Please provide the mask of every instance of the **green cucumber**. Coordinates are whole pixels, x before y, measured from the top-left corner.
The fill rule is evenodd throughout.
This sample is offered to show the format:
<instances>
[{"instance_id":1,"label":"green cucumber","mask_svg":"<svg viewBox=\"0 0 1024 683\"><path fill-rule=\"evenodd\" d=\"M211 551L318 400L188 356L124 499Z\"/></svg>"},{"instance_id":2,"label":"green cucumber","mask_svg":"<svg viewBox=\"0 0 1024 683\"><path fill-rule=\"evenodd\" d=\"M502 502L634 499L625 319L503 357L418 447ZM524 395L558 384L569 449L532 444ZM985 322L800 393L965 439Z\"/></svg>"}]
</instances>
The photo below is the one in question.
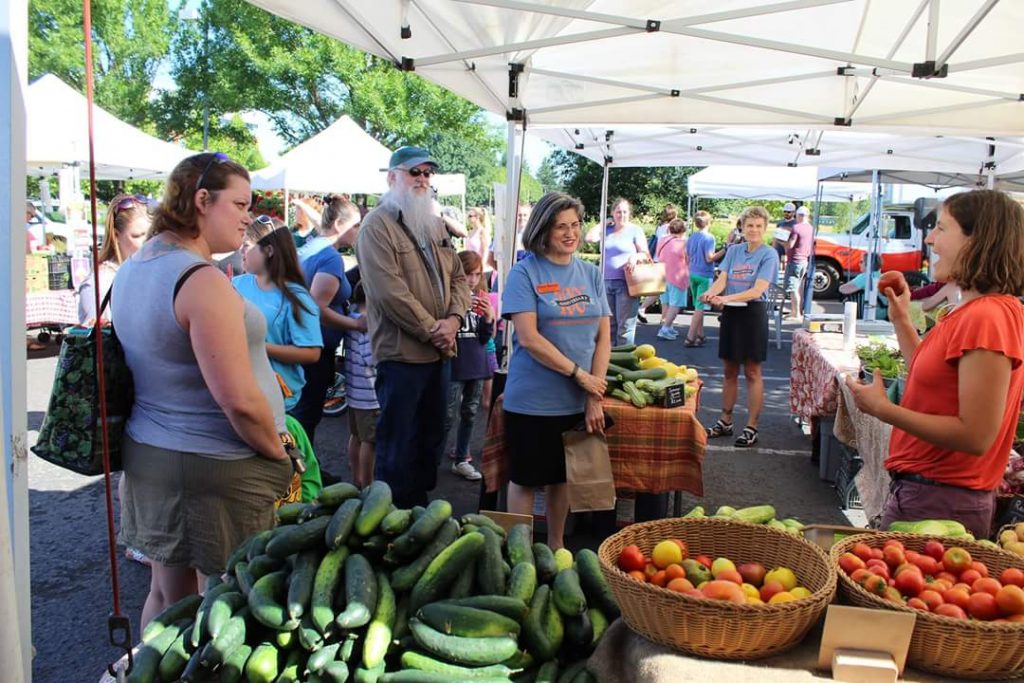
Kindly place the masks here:
<instances>
[{"instance_id":1,"label":"green cucumber","mask_svg":"<svg viewBox=\"0 0 1024 683\"><path fill-rule=\"evenodd\" d=\"M530 605L530 610L523 624L523 633L524 643L529 653L539 662L544 662L553 660L558 649L548 637L545 625L545 616L550 600L550 587L546 585L540 585L535 592Z\"/></svg>"},{"instance_id":2,"label":"green cucumber","mask_svg":"<svg viewBox=\"0 0 1024 683\"><path fill-rule=\"evenodd\" d=\"M574 616L586 612L587 604L585 596L580 584L580 578L576 571L570 568L558 572L553 584L552 597L555 607L563 614L567 616Z\"/></svg>"},{"instance_id":3,"label":"green cucumber","mask_svg":"<svg viewBox=\"0 0 1024 683\"><path fill-rule=\"evenodd\" d=\"M423 671L412 669L383 674L379 679L379 683L452 683L452 678L450 674ZM490 676L488 677L472 677L468 680L480 683L508 683L508 676Z\"/></svg>"},{"instance_id":4,"label":"green cucumber","mask_svg":"<svg viewBox=\"0 0 1024 683\"><path fill-rule=\"evenodd\" d=\"M190 631L189 643L193 650L205 641L207 633L207 621L210 609L215 600L221 595L232 591L231 585L222 583L208 590L204 596L195 616L195 625Z\"/></svg>"},{"instance_id":5,"label":"green cucumber","mask_svg":"<svg viewBox=\"0 0 1024 683\"><path fill-rule=\"evenodd\" d=\"M464 667L444 662L414 650L407 650L402 653L400 662L403 669L408 670L412 669L430 673L447 674L450 681L457 681L493 677L509 677L515 670L503 664L478 667Z\"/></svg>"},{"instance_id":6,"label":"green cucumber","mask_svg":"<svg viewBox=\"0 0 1024 683\"><path fill-rule=\"evenodd\" d=\"M456 576L449 589L447 597L453 599L468 597L473 594L474 585L477 574L477 568L481 560L474 560L466 569Z\"/></svg>"},{"instance_id":7,"label":"green cucumber","mask_svg":"<svg viewBox=\"0 0 1024 683\"><path fill-rule=\"evenodd\" d=\"M335 622L340 628L351 629L363 627L369 622L376 608L378 593L377 581L369 561L362 554L352 554L345 560L345 583L346 603L345 609L335 617Z\"/></svg>"},{"instance_id":8,"label":"green cucumber","mask_svg":"<svg viewBox=\"0 0 1024 683\"><path fill-rule=\"evenodd\" d=\"M473 524L479 527L488 527L503 539L507 536L506 530L497 522L487 515L479 513L467 513L460 518L462 525Z\"/></svg>"},{"instance_id":9,"label":"green cucumber","mask_svg":"<svg viewBox=\"0 0 1024 683\"><path fill-rule=\"evenodd\" d=\"M449 587L459 573L463 572L482 552L485 540L481 533L473 533L459 538L446 548L436 557L431 562L416 583L411 592L409 609L413 614L423 605L438 600Z\"/></svg>"},{"instance_id":10,"label":"green cucumber","mask_svg":"<svg viewBox=\"0 0 1024 683\"><path fill-rule=\"evenodd\" d=\"M304 672L305 665L303 652L300 650L292 650L288 654L280 674L279 674L274 683L299 683L300 677L300 673Z\"/></svg>"},{"instance_id":11,"label":"green cucumber","mask_svg":"<svg viewBox=\"0 0 1024 683\"><path fill-rule=\"evenodd\" d=\"M396 611L395 620L393 628L393 639L397 641L408 634L408 600L406 595L396 599Z\"/></svg>"},{"instance_id":12,"label":"green cucumber","mask_svg":"<svg viewBox=\"0 0 1024 683\"><path fill-rule=\"evenodd\" d=\"M278 508L275 513L279 526L293 524L297 523L299 515L304 511L308 504L302 502L286 503Z\"/></svg>"},{"instance_id":13,"label":"green cucumber","mask_svg":"<svg viewBox=\"0 0 1024 683\"><path fill-rule=\"evenodd\" d=\"M378 592L376 608L372 620L369 624L363 643L363 666L370 670L383 662L391 643L396 614L396 606L395 597L385 572L377 572L376 579Z\"/></svg>"},{"instance_id":14,"label":"green cucumber","mask_svg":"<svg viewBox=\"0 0 1024 683\"><path fill-rule=\"evenodd\" d=\"M363 504L359 498L352 498L343 502L332 515L324 532L324 541L329 550L333 550L345 544L349 538Z\"/></svg>"},{"instance_id":15,"label":"green cucumber","mask_svg":"<svg viewBox=\"0 0 1024 683\"><path fill-rule=\"evenodd\" d=\"M547 601L547 605L542 618L542 623L547 640L555 652L561 649L564 639L564 623L562 613L556 608L552 590L551 598Z\"/></svg>"},{"instance_id":16,"label":"green cucumber","mask_svg":"<svg viewBox=\"0 0 1024 683\"><path fill-rule=\"evenodd\" d=\"M294 564L289 580L287 599L287 606L288 616L292 619L300 619L308 609L313 588L316 572L320 562L320 557L318 551L314 549L309 549L296 554Z\"/></svg>"},{"instance_id":17,"label":"green cucumber","mask_svg":"<svg viewBox=\"0 0 1024 683\"><path fill-rule=\"evenodd\" d=\"M576 569L579 575L580 583L585 593L588 603L599 608L610 621L619 617L619 609L613 594L602 573L598 556L595 552L589 549L583 549L576 554Z\"/></svg>"},{"instance_id":18,"label":"green cucumber","mask_svg":"<svg viewBox=\"0 0 1024 683\"><path fill-rule=\"evenodd\" d=\"M317 547L322 539L331 519L326 517L318 517L303 523L282 527L266 545L266 554L272 557L282 559L307 549ZM254 561L250 560L250 571L253 571L251 566Z\"/></svg>"},{"instance_id":19,"label":"green cucumber","mask_svg":"<svg viewBox=\"0 0 1024 683\"><path fill-rule=\"evenodd\" d=\"M274 642L280 650L288 650L293 648L297 643L298 637L296 633L297 630L287 631L276 631Z\"/></svg>"},{"instance_id":20,"label":"green cucumber","mask_svg":"<svg viewBox=\"0 0 1024 683\"><path fill-rule=\"evenodd\" d=\"M529 610L526 602L518 598L509 596L493 596L482 595L443 601L443 603L477 608L497 613L522 623L527 616Z\"/></svg>"},{"instance_id":21,"label":"green cucumber","mask_svg":"<svg viewBox=\"0 0 1024 683\"><path fill-rule=\"evenodd\" d=\"M585 659L576 662L565 669L557 679L557 683L571 683L577 680L577 678L581 673L585 671L586 661Z\"/></svg>"},{"instance_id":22,"label":"green cucumber","mask_svg":"<svg viewBox=\"0 0 1024 683\"><path fill-rule=\"evenodd\" d=\"M532 598L537 586L537 571L535 565L525 562L517 564L513 567L510 579L508 585L508 595L519 599L528 604Z\"/></svg>"},{"instance_id":23,"label":"green cucumber","mask_svg":"<svg viewBox=\"0 0 1024 683\"><path fill-rule=\"evenodd\" d=\"M349 667L345 662L341 661L329 662L320 674L322 683L346 683L349 679L350 672Z\"/></svg>"},{"instance_id":24,"label":"green cucumber","mask_svg":"<svg viewBox=\"0 0 1024 683\"><path fill-rule=\"evenodd\" d=\"M554 555L558 571L573 567L574 559L572 552L563 547L555 551Z\"/></svg>"},{"instance_id":25,"label":"green cucumber","mask_svg":"<svg viewBox=\"0 0 1024 683\"><path fill-rule=\"evenodd\" d=\"M217 636L222 628L236 611L247 605L247 597L240 592L227 592L217 597L211 605L207 619L207 635L212 638Z\"/></svg>"},{"instance_id":26,"label":"green cucumber","mask_svg":"<svg viewBox=\"0 0 1024 683\"><path fill-rule=\"evenodd\" d=\"M502 615L489 611L442 602L425 605L420 611L418 617L433 628L445 634L467 637L482 637L512 635L517 638L521 628L518 622Z\"/></svg>"},{"instance_id":27,"label":"green cucumber","mask_svg":"<svg viewBox=\"0 0 1024 683\"><path fill-rule=\"evenodd\" d=\"M291 630L298 626L298 620L290 620L284 603L287 595L288 573L284 571L271 573L257 580L248 596L248 605L253 618L269 628L280 630Z\"/></svg>"},{"instance_id":28,"label":"green cucumber","mask_svg":"<svg viewBox=\"0 0 1024 683\"><path fill-rule=\"evenodd\" d=\"M330 517L336 509L337 506L329 506L318 503L314 503L308 505L298 516L297 523L301 524L316 518L325 516Z\"/></svg>"},{"instance_id":29,"label":"green cucumber","mask_svg":"<svg viewBox=\"0 0 1024 683\"><path fill-rule=\"evenodd\" d=\"M608 627L609 623L608 619L601 609L593 607L588 610L588 617L592 625L593 633L592 645L596 645L604 634Z\"/></svg>"},{"instance_id":30,"label":"green cucumber","mask_svg":"<svg viewBox=\"0 0 1024 683\"><path fill-rule=\"evenodd\" d=\"M285 559L272 557L266 554L258 556L248 563L248 570L254 579L258 579L272 572L282 569L285 565Z\"/></svg>"},{"instance_id":31,"label":"green cucumber","mask_svg":"<svg viewBox=\"0 0 1024 683\"><path fill-rule=\"evenodd\" d=\"M490 665L497 664L512 656L518 649L516 639L509 636L475 638L447 635L436 630L418 619L410 619L410 628L417 643L431 654L455 663L465 665Z\"/></svg>"},{"instance_id":32,"label":"green cucumber","mask_svg":"<svg viewBox=\"0 0 1024 683\"><path fill-rule=\"evenodd\" d=\"M195 681L204 681L209 680L209 671L203 667L201 656L206 647L193 652L185 669L180 676L180 680L184 683L192 683Z\"/></svg>"},{"instance_id":33,"label":"green cucumber","mask_svg":"<svg viewBox=\"0 0 1024 683\"><path fill-rule=\"evenodd\" d=\"M541 665L534 680L534 683L556 683L558 676L558 661L552 660Z\"/></svg>"},{"instance_id":34,"label":"green cucumber","mask_svg":"<svg viewBox=\"0 0 1024 683\"><path fill-rule=\"evenodd\" d=\"M300 647L308 652L316 652L324 646L324 638L313 623L311 614L307 612L300 621L299 625L295 631Z\"/></svg>"},{"instance_id":35,"label":"green cucumber","mask_svg":"<svg viewBox=\"0 0 1024 683\"><path fill-rule=\"evenodd\" d=\"M256 557L265 553L266 546L274 533L274 529L261 531L255 535L248 547L246 555L246 561L250 562Z\"/></svg>"},{"instance_id":36,"label":"green cucumber","mask_svg":"<svg viewBox=\"0 0 1024 683\"><path fill-rule=\"evenodd\" d=\"M150 621L143 630L141 642L147 643L161 632L175 623L184 619L194 619L197 612L203 601L203 596L196 594L191 594L172 604Z\"/></svg>"},{"instance_id":37,"label":"green cucumber","mask_svg":"<svg viewBox=\"0 0 1024 683\"><path fill-rule=\"evenodd\" d=\"M341 661L350 662L355 651L358 639L357 635L353 633L348 633L336 658Z\"/></svg>"},{"instance_id":38,"label":"green cucumber","mask_svg":"<svg viewBox=\"0 0 1024 683\"><path fill-rule=\"evenodd\" d=\"M317 496L316 502L324 506L335 508L339 506L346 501L360 496L360 490L353 484L346 482L340 482L324 487Z\"/></svg>"},{"instance_id":39,"label":"green cucumber","mask_svg":"<svg viewBox=\"0 0 1024 683\"><path fill-rule=\"evenodd\" d=\"M542 583L550 583L555 577L558 572L557 564L554 557L553 551L544 543L536 542L532 544L532 550L535 561L537 572L537 579Z\"/></svg>"},{"instance_id":40,"label":"green cucumber","mask_svg":"<svg viewBox=\"0 0 1024 683\"><path fill-rule=\"evenodd\" d=\"M248 569L248 562L244 561L238 563L235 567L235 575L238 585L239 591L246 595L248 594L256 580Z\"/></svg>"},{"instance_id":41,"label":"green cucumber","mask_svg":"<svg viewBox=\"0 0 1024 683\"><path fill-rule=\"evenodd\" d=\"M248 683L272 683L278 675L278 650L274 645L268 642L263 642L253 650L245 665L245 674Z\"/></svg>"},{"instance_id":42,"label":"green cucumber","mask_svg":"<svg viewBox=\"0 0 1024 683\"><path fill-rule=\"evenodd\" d=\"M413 520L411 509L395 509L389 513L381 522L380 527L380 531L384 534L392 537L397 536L405 532L411 525Z\"/></svg>"},{"instance_id":43,"label":"green cucumber","mask_svg":"<svg viewBox=\"0 0 1024 683\"><path fill-rule=\"evenodd\" d=\"M311 654L307 662L306 671L312 673L320 673L327 664L335 660L338 651L341 647L341 643L335 643L326 645L322 648Z\"/></svg>"},{"instance_id":44,"label":"green cucumber","mask_svg":"<svg viewBox=\"0 0 1024 683\"><path fill-rule=\"evenodd\" d=\"M166 652L170 649L180 635L185 622L180 622L175 624L171 624L162 629L141 646L134 656L132 670L127 680L131 683L152 683L157 680L161 661Z\"/></svg>"},{"instance_id":45,"label":"green cucumber","mask_svg":"<svg viewBox=\"0 0 1024 683\"><path fill-rule=\"evenodd\" d=\"M413 522L406 532L396 538L392 544L391 551L400 559L413 557L418 552L435 536L446 520L450 518L452 513L451 503L440 498L430 503L423 514Z\"/></svg>"},{"instance_id":46,"label":"green cucumber","mask_svg":"<svg viewBox=\"0 0 1024 683\"><path fill-rule=\"evenodd\" d=\"M245 539L232 553L227 560L225 573L233 574L235 566L240 562L246 559L247 555L248 549L257 534L255 534Z\"/></svg>"},{"instance_id":47,"label":"green cucumber","mask_svg":"<svg viewBox=\"0 0 1024 683\"><path fill-rule=\"evenodd\" d=\"M459 526L457 522L449 517L442 525L430 542L415 560L396 569L392 575L392 588L397 592L405 592L411 590L432 561L446 548L459 537Z\"/></svg>"},{"instance_id":48,"label":"green cucumber","mask_svg":"<svg viewBox=\"0 0 1024 683\"><path fill-rule=\"evenodd\" d=\"M252 647L246 644L242 644L231 653L227 657L218 669L219 679L219 683L240 683L243 677L245 666L252 653ZM172 678L164 678L163 681L170 681L175 680Z\"/></svg>"},{"instance_id":49,"label":"green cucumber","mask_svg":"<svg viewBox=\"0 0 1024 683\"><path fill-rule=\"evenodd\" d=\"M462 532L461 530L462 535L473 532L478 532L481 527L475 524L469 523L471 524L462 524Z\"/></svg>"},{"instance_id":50,"label":"green cucumber","mask_svg":"<svg viewBox=\"0 0 1024 683\"><path fill-rule=\"evenodd\" d=\"M388 548L389 540L383 533L378 533L364 540L362 548L362 553L375 560L380 560Z\"/></svg>"},{"instance_id":51,"label":"green cucumber","mask_svg":"<svg viewBox=\"0 0 1024 683\"><path fill-rule=\"evenodd\" d=\"M354 530L361 536L365 538L373 535L380 523L389 512L392 505L392 493L390 487L386 482L377 480L370 484L362 493L363 504L360 512L356 520Z\"/></svg>"},{"instance_id":52,"label":"green cucumber","mask_svg":"<svg viewBox=\"0 0 1024 683\"><path fill-rule=\"evenodd\" d=\"M190 650L191 634L196 625L195 621L189 626L182 629L171 645L164 653L160 660L158 669L160 679L164 681L174 681L179 679L190 659Z\"/></svg>"},{"instance_id":53,"label":"green cucumber","mask_svg":"<svg viewBox=\"0 0 1024 683\"><path fill-rule=\"evenodd\" d=\"M385 667L383 664L370 670L362 667L356 668L353 672L352 680L356 683L378 683L379 679L384 673Z\"/></svg>"},{"instance_id":54,"label":"green cucumber","mask_svg":"<svg viewBox=\"0 0 1024 683\"><path fill-rule=\"evenodd\" d=\"M349 553L348 547L343 546L327 553L321 561L314 578L313 590L310 603L310 611L312 623L321 634L328 635L328 629L333 622L335 617L333 609L335 598L342 574L343 565Z\"/></svg>"},{"instance_id":55,"label":"green cucumber","mask_svg":"<svg viewBox=\"0 0 1024 683\"><path fill-rule=\"evenodd\" d=\"M213 639L203 648L201 657L203 665L212 669L218 666L237 648L245 642L246 636L246 621L249 611L243 608L230 619Z\"/></svg>"},{"instance_id":56,"label":"green cucumber","mask_svg":"<svg viewBox=\"0 0 1024 683\"><path fill-rule=\"evenodd\" d=\"M530 526L525 524L516 524L508 533L506 542L509 561L512 567L522 562L535 563L532 547L532 530Z\"/></svg>"},{"instance_id":57,"label":"green cucumber","mask_svg":"<svg viewBox=\"0 0 1024 683\"><path fill-rule=\"evenodd\" d=\"M589 614L589 610L575 616L569 616L564 619L565 633L565 638L568 643L584 652L594 641L594 629Z\"/></svg>"}]
</instances>

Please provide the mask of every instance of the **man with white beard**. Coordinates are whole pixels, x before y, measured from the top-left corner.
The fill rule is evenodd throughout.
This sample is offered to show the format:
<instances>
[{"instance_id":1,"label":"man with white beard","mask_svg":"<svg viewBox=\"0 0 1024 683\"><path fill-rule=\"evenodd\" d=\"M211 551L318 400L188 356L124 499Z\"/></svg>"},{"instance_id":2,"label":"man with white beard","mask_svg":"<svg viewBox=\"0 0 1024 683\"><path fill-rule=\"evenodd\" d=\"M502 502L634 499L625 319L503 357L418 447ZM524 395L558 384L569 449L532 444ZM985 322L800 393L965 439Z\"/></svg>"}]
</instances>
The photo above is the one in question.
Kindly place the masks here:
<instances>
[{"instance_id":1,"label":"man with white beard","mask_svg":"<svg viewBox=\"0 0 1024 683\"><path fill-rule=\"evenodd\" d=\"M375 477L391 485L395 506L404 507L427 504L427 492L435 488L437 470L443 454L445 413L449 378L449 358L455 354L455 337L472 302L462 265L434 206L429 182L438 165L425 149L405 146L395 151L390 160L387 178L390 190L363 220L356 249L367 302L368 329L377 370L376 389L380 410L377 431Z\"/></svg>"}]
</instances>

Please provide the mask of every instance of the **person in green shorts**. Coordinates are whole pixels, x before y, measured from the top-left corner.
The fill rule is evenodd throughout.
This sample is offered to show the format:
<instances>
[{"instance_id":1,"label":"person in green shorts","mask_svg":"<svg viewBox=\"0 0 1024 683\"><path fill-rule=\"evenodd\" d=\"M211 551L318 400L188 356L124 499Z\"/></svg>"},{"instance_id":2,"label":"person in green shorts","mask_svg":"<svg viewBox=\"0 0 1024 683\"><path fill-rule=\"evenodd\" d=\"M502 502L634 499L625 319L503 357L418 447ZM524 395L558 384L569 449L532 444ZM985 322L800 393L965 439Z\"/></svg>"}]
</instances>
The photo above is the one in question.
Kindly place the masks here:
<instances>
[{"instance_id":1,"label":"person in green shorts","mask_svg":"<svg viewBox=\"0 0 1024 683\"><path fill-rule=\"evenodd\" d=\"M707 211L698 211L694 217L695 229L686 243L687 256L690 264L690 297L694 304L694 311L684 344L687 347L703 346L705 342L703 322L704 311L709 310L710 306L700 302L700 298L708 289L713 280L715 265L715 239L709 232L711 217Z\"/></svg>"}]
</instances>

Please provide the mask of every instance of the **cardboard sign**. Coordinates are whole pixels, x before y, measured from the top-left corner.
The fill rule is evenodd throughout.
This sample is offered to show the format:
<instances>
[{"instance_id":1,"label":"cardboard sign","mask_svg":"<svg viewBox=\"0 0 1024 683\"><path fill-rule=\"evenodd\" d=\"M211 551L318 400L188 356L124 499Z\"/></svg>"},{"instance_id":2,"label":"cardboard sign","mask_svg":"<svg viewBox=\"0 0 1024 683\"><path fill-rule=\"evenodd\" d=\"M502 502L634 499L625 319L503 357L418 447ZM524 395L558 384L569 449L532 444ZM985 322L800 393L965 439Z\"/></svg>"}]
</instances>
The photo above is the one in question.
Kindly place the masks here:
<instances>
[{"instance_id":1,"label":"cardboard sign","mask_svg":"<svg viewBox=\"0 0 1024 683\"><path fill-rule=\"evenodd\" d=\"M827 612L817 666L822 669L830 669L836 651L858 650L890 656L901 675L903 671L916 619L915 614L847 606L829 605Z\"/></svg>"}]
</instances>

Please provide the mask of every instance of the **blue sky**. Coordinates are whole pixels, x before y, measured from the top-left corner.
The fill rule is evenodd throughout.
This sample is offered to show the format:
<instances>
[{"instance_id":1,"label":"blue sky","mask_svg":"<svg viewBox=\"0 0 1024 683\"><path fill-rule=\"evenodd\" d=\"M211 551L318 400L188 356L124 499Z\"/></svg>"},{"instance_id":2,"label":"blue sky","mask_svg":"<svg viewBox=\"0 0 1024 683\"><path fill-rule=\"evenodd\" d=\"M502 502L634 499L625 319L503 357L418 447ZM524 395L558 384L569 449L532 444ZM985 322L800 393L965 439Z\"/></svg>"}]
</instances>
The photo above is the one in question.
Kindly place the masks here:
<instances>
[{"instance_id":1,"label":"blue sky","mask_svg":"<svg viewBox=\"0 0 1024 683\"><path fill-rule=\"evenodd\" d=\"M261 154L268 163L280 156L286 144L276 133L268 117L259 112L241 112L241 118L251 126L258 143ZM527 138L524 154L530 169L535 171L549 151L549 145L531 136ZM171 0L171 8L178 7L179 14L185 21L190 14L194 14L200 5L200 0L187 0L183 2ZM167 65L163 65L153 83L157 88L166 89L174 87L167 70ZM486 112L487 121L501 130L504 138L506 122L500 117ZM457 172L457 168L450 171Z\"/></svg>"}]
</instances>

